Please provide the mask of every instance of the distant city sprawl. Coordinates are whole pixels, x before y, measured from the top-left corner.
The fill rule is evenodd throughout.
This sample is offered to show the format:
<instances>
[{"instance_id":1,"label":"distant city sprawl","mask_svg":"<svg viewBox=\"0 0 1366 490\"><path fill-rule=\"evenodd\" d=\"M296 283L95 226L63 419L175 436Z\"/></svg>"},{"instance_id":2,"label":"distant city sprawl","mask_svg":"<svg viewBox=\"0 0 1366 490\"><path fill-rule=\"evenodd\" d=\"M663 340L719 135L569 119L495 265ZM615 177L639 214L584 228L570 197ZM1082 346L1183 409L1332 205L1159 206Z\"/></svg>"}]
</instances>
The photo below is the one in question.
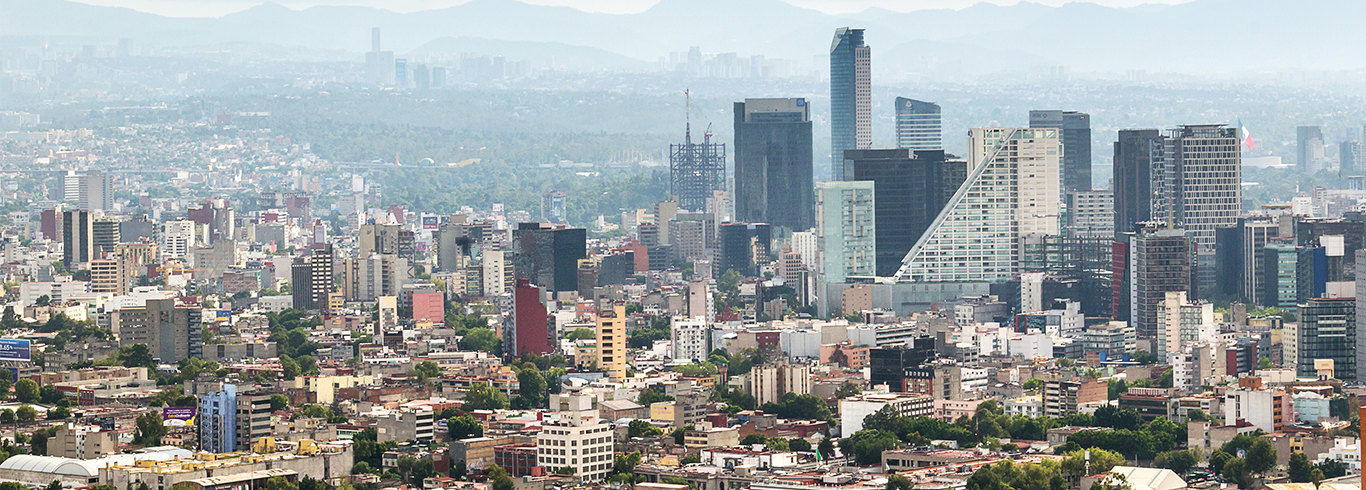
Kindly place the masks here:
<instances>
[{"instance_id":1,"label":"distant city sprawl","mask_svg":"<svg viewBox=\"0 0 1366 490\"><path fill-rule=\"evenodd\" d=\"M575 0L554 7L512 0L460 3L294 0L276 3L102 0L100 6L74 2L0 2L0 361L0 490L1359 490L1366 339L1355 318L1366 311L1366 68L1359 2L1122 2L974 5L970 2L675 0L633 5Z\"/></svg>"}]
</instances>

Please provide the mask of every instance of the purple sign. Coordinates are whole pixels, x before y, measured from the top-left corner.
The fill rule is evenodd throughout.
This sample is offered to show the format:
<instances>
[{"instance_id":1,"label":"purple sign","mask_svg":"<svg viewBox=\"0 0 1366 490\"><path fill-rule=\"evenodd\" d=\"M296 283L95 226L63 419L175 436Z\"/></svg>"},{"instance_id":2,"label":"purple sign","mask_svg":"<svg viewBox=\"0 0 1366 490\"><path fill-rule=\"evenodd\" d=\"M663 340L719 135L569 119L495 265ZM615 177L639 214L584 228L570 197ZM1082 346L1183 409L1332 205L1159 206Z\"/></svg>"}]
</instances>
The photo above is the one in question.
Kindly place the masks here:
<instances>
[{"instance_id":1,"label":"purple sign","mask_svg":"<svg viewBox=\"0 0 1366 490\"><path fill-rule=\"evenodd\" d=\"M166 426L189 426L194 425L194 420L197 414L197 407L167 407L162 410L163 417L163 421Z\"/></svg>"}]
</instances>

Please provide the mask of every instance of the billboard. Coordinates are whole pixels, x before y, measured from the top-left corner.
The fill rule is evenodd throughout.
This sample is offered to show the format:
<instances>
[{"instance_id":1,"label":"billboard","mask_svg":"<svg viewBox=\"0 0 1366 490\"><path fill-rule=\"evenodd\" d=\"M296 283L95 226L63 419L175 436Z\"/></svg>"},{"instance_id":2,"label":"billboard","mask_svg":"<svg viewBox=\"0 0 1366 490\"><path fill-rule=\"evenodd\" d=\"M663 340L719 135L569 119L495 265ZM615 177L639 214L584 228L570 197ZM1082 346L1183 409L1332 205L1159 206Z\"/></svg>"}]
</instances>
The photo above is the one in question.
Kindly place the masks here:
<instances>
[{"instance_id":1,"label":"billboard","mask_svg":"<svg viewBox=\"0 0 1366 490\"><path fill-rule=\"evenodd\" d=\"M194 420L197 414L197 407L165 407L162 412L164 425L170 427L175 427L192 426L195 424Z\"/></svg>"},{"instance_id":2,"label":"billboard","mask_svg":"<svg viewBox=\"0 0 1366 490\"><path fill-rule=\"evenodd\" d=\"M30 340L6 339L0 339L0 360L6 360L31 361Z\"/></svg>"},{"instance_id":3,"label":"billboard","mask_svg":"<svg viewBox=\"0 0 1366 490\"><path fill-rule=\"evenodd\" d=\"M439 225L439 216L424 216L421 218L422 222L422 226L424 230L433 230L438 229Z\"/></svg>"}]
</instances>

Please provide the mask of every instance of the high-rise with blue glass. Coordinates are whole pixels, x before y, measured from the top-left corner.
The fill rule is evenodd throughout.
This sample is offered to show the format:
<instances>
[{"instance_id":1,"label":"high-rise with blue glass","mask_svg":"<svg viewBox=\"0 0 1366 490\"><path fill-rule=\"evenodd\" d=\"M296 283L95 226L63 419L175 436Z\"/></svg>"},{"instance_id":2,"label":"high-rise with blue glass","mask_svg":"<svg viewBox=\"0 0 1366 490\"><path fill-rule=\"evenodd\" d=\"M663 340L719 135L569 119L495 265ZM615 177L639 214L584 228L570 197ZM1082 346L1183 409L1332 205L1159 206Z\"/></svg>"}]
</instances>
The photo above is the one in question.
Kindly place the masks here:
<instances>
[{"instance_id":1,"label":"high-rise with blue glass","mask_svg":"<svg viewBox=\"0 0 1366 490\"><path fill-rule=\"evenodd\" d=\"M836 30L830 49L831 125L832 136L831 141L832 180L843 180L843 159L845 150L872 148L871 115L871 48L864 44L864 30L844 27Z\"/></svg>"},{"instance_id":2,"label":"high-rise with blue glass","mask_svg":"<svg viewBox=\"0 0 1366 490\"><path fill-rule=\"evenodd\" d=\"M200 434L200 450L216 453L232 452L237 450L237 396L236 385L224 383L222 391L214 392L200 396L198 412L196 416Z\"/></svg>"}]
</instances>

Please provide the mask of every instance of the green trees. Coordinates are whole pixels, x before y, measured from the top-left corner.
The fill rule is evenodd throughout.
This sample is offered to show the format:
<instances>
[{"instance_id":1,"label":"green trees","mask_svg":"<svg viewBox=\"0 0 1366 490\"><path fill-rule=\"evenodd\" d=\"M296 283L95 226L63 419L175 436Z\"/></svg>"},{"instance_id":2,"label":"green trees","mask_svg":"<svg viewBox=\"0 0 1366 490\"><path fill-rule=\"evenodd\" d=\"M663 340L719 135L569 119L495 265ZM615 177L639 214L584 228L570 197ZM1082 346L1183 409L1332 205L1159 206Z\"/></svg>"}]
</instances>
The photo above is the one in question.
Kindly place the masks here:
<instances>
[{"instance_id":1,"label":"green trees","mask_svg":"<svg viewBox=\"0 0 1366 490\"><path fill-rule=\"evenodd\" d=\"M1113 467L1124 465L1126 461L1122 455L1116 452L1093 448L1089 450L1091 458L1089 462L1085 459L1086 450L1075 451L1065 454L1066 458L1060 463L1060 470L1063 476L1074 482L1079 481L1081 477L1109 472Z\"/></svg>"},{"instance_id":2,"label":"green trees","mask_svg":"<svg viewBox=\"0 0 1366 490\"><path fill-rule=\"evenodd\" d=\"M1043 380L1039 378L1031 378L1022 383L1022 388L1026 390L1034 390L1043 387Z\"/></svg>"},{"instance_id":3,"label":"green trees","mask_svg":"<svg viewBox=\"0 0 1366 490\"><path fill-rule=\"evenodd\" d=\"M648 406L654 403L664 401L674 401L674 397L662 394L660 392L650 388L646 388L641 391L638 397L638 403L643 406L649 407Z\"/></svg>"},{"instance_id":4,"label":"green trees","mask_svg":"<svg viewBox=\"0 0 1366 490\"><path fill-rule=\"evenodd\" d=\"M1016 465L1009 460L992 465L985 466L973 473L967 482L967 490L1064 490L1067 486L1056 463L1048 462L1041 464L1032 464Z\"/></svg>"},{"instance_id":5,"label":"green trees","mask_svg":"<svg viewBox=\"0 0 1366 490\"><path fill-rule=\"evenodd\" d=\"M899 448L901 444L895 433L874 429L863 429L852 436L840 440L839 445L842 452L846 455L853 455L857 464L864 465L881 464L881 451Z\"/></svg>"},{"instance_id":6,"label":"green trees","mask_svg":"<svg viewBox=\"0 0 1366 490\"><path fill-rule=\"evenodd\" d=\"M14 386L16 399L21 403L33 403L38 401L39 393L39 389L37 383L30 379L25 378L18 381Z\"/></svg>"},{"instance_id":7,"label":"green trees","mask_svg":"<svg viewBox=\"0 0 1366 490\"><path fill-rule=\"evenodd\" d=\"M442 370L434 361L422 361L417 364L409 374L412 377L417 380L419 384L426 384L429 380L434 379L439 380L442 375Z\"/></svg>"},{"instance_id":8,"label":"green trees","mask_svg":"<svg viewBox=\"0 0 1366 490\"><path fill-rule=\"evenodd\" d=\"M675 367L673 370L683 376L692 377L708 377L717 375L717 369L716 365L705 361L700 363L696 363Z\"/></svg>"},{"instance_id":9,"label":"green trees","mask_svg":"<svg viewBox=\"0 0 1366 490\"><path fill-rule=\"evenodd\" d=\"M836 399L841 399L859 395L862 390L859 385L849 381L846 381L836 390L835 395Z\"/></svg>"},{"instance_id":10,"label":"green trees","mask_svg":"<svg viewBox=\"0 0 1366 490\"><path fill-rule=\"evenodd\" d=\"M1314 466L1316 471L1321 475L1320 480L1325 479L1336 478L1346 476L1347 472L1347 468L1341 461L1329 458Z\"/></svg>"},{"instance_id":11,"label":"green trees","mask_svg":"<svg viewBox=\"0 0 1366 490\"><path fill-rule=\"evenodd\" d=\"M1241 488L1253 488L1251 473L1245 460L1240 458L1235 457L1224 464L1221 473L1222 476L1229 481L1237 484Z\"/></svg>"},{"instance_id":12,"label":"green trees","mask_svg":"<svg viewBox=\"0 0 1366 490\"><path fill-rule=\"evenodd\" d=\"M639 437L655 437L663 434L662 430L651 425L647 420L639 419L635 419L630 422L628 426L628 437L632 438Z\"/></svg>"},{"instance_id":13,"label":"green trees","mask_svg":"<svg viewBox=\"0 0 1366 490\"><path fill-rule=\"evenodd\" d=\"M136 427L133 443L137 445L148 446L157 446L161 444L161 438L167 434L167 430L163 423L161 415L154 411L149 411L139 416L135 421Z\"/></svg>"},{"instance_id":14,"label":"green trees","mask_svg":"<svg viewBox=\"0 0 1366 490\"><path fill-rule=\"evenodd\" d=\"M534 364L527 362L517 372L519 383L519 392L511 405L515 408L541 408L546 404L548 396L547 383L539 369Z\"/></svg>"},{"instance_id":15,"label":"green trees","mask_svg":"<svg viewBox=\"0 0 1366 490\"><path fill-rule=\"evenodd\" d=\"M279 357L282 369L282 375L285 380L293 380L302 373L301 368L295 360L287 355L281 354Z\"/></svg>"},{"instance_id":16,"label":"green trees","mask_svg":"<svg viewBox=\"0 0 1366 490\"><path fill-rule=\"evenodd\" d=\"M464 336L458 342L459 349L463 351L477 351L495 354L499 354L499 342L493 330L486 328L473 328L468 330Z\"/></svg>"},{"instance_id":17,"label":"green trees","mask_svg":"<svg viewBox=\"0 0 1366 490\"><path fill-rule=\"evenodd\" d=\"M888 481L885 487L885 490L913 490L913 485L911 481L904 476L893 474L888 477Z\"/></svg>"},{"instance_id":18,"label":"green trees","mask_svg":"<svg viewBox=\"0 0 1366 490\"><path fill-rule=\"evenodd\" d=\"M353 438L353 447L354 459L357 465L362 462L366 463L369 467L377 469L382 468L382 456L384 452L397 447L397 444L393 441L387 441L383 443L377 442L377 431L373 428L368 428L356 434Z\"/></svg>"},{"instance_id":19,"label":"green trees","mask_svg":"<svg viewBox=\"0 0 1366 490\"><path fill-rule=\"evenodd\" d=\"M789 392L782 395L777 403L767 403L760 407L765 413L772 413L786 419L819 420L826 420L831 417L825 401L818 397L810 394L799 395Z\"/></svg>"},{"instance_id":20,"label":"green trees","mask_svg":"<svg viewBox=\"0 0 1366 490\"><path fill-rule=\"evenodd\" d=\"M33 422L37 419L37 411L32 407L28 405L21 405L15 412L16 419L20 422L25 424Z\"/></svg>"},{"instance_id":21,"label":"green trees","mask_svg":"<svg viewBox=\"0 0 1366 490\"><path fill-rule=\"evenodd\" d=\"M486 383L475 383L468 390L465 396L464 404L462 407L465 411L482 410L492 410L505 409L509 407L507 395L498 390L494 389Z\"/></svg>"},{"instance_id":22,"label":"green trees","mask_svg":"<svg viewBox=\"0 0 1366 490\"><path fill-rule=\"evenodd\" d=\"M411 485L421 486L423 481L427 478L435 476L434 463L430 456L419 459L412 456L404 455L398 459L396 468L405 481Z\"/></svg>"},{"instance_id":23,"label":"green trees","mask_svg":"<svg viewBox=\"0 0 1366 490\"><path fill-rule=\"evenodd\" d=\"M1287 474L1293 483L1305 483L1313 481L1313 475L1314 465L1309 462L1307 455L1301 452L1291 453L1288 464Z\"/></svg>"},{"instance_id":24,"label":"green trees","mask_svg":"<svg viewBox=\"0 0 1366 490\"><path fill-rule=\"evenodd\" d=\"M47 420L61 420L70 418L71 414L70 410L65 407L54 407L47 412Z\"/></svg>"},{"instance_id":25,"label":"green trees","mask_svg":"<svg viewBox=\"0 0 1366 490\"><path fill-rule=\"evenodd\" d=\"M483 426L469 414L447 418L448 432L452 441L475 437L481 437L483 434Z\"/></svg>"},{"instance_id":26,"label":"green trees","mask_svg":"<svg viewBox=\"0 0 1366 490\"><path fill-rule=\"evenodd\" d=\"M488 476L493 490L514 490L515 485L509 476L506 470L495 464L489 467Z\"/></svg>"},{"instance_id":27,"label":"green trees","mask_svg":"<svg viewBox=\"0 0 1366 490\"><path fill-rule=\"evenodd\" d=\"M1179 475L1183 475L1195 467L1199 463L1199 458L1191 451L1188 450L1184 451L1175 450L1158 453L1153 462L1154 467L1170 469Z\"/></svg>"},{"instance_id":28,"label":"green trees","mask_svg":"<svg viewBox=\"0 0 1366 490\"><path fill-rule=\"evenodd\" d=\"M270 402L271 410L275 411L287 409L289 406L289 399L285 396L281 394L272 394L270 397Z\"/></svg>"}]
</instances>

